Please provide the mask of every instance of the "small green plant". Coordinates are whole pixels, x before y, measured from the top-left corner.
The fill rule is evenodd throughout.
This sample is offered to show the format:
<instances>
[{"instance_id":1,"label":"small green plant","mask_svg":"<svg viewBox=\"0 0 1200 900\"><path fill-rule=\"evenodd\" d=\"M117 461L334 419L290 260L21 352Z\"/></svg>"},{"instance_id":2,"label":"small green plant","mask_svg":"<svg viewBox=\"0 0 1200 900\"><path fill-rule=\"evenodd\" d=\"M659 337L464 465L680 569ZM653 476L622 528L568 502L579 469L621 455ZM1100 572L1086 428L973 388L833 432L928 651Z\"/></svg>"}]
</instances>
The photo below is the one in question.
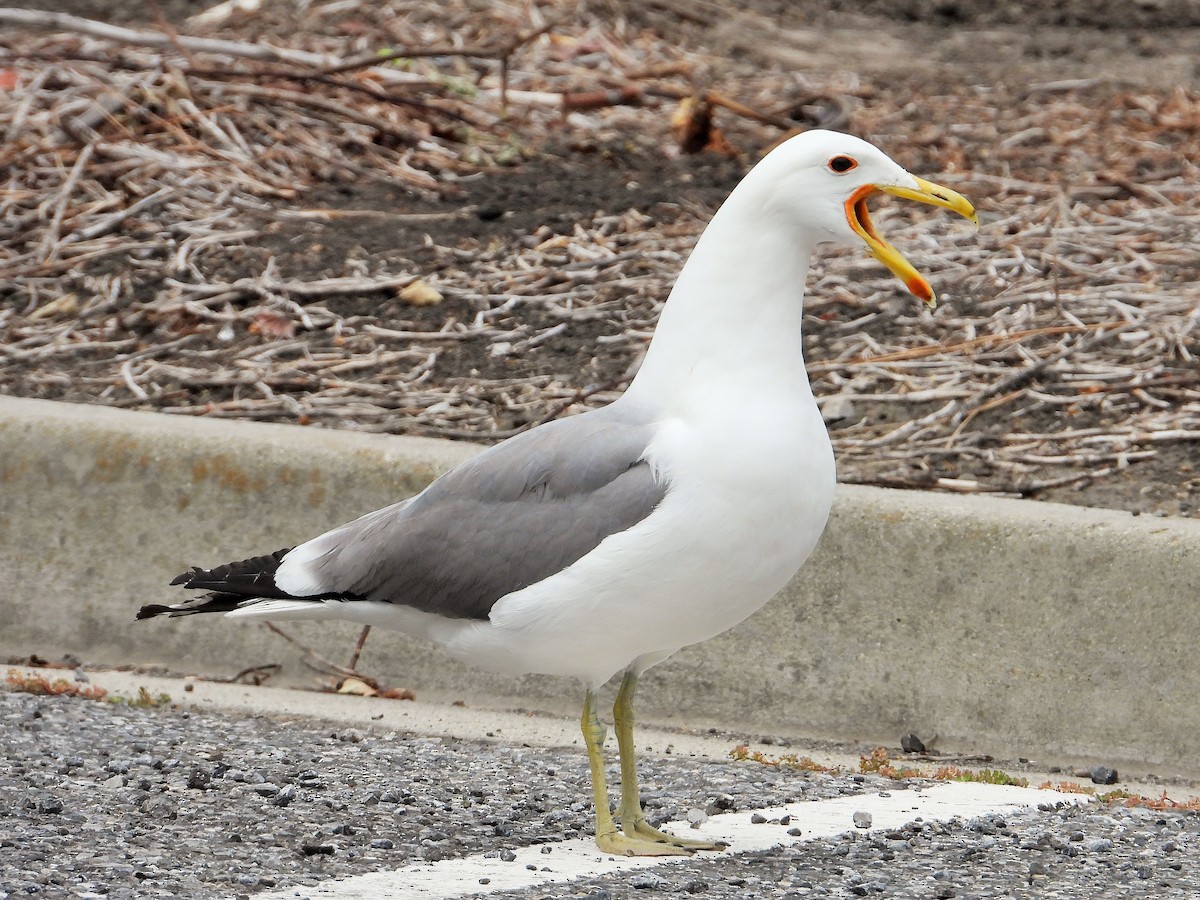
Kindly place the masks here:
<instances>
[{"instance_id":1,"label":"small green plant","mask_svg":"<svg viewBox=\"0 0 1200 900\"><path fill-rule=\"evenodd\" d=\"M105 689L97 686L76 683L59 678L52 681L41 674L26 674L14 669L9 669L6 675L6 683L18 691L33 694L55 696L73 696L96 701L104 700L109 692Z\"/></svg>"},{"instance_id":2,"label":"small green plant","mask_svg":"<svg viewBox=\"0 0 1200 900\"><path fill-rule=\"evenodd\" d=\"M892 762L885 747L876 747L869 756L860 756L859 771L864 774L878 774L883 777L895 780L903 780L913 778L926 778L931 777L919 769L907 766L896 767Z\"/></svg>"},{"instance_id":3,"label":"small green plant","mask_svg":"<svg viewBox=\"0 0 1200 900\"><path fill-rule=\"evenodd\" d=\"M109 698L109 702L118 705L123 705L135 708L156 708L172 703L171 695L162 692L152 695L144 686L140 686L136 696L132 697L114 696Z\"/></svg>"},{"instance_id":4,"label":"small green plant","mask_svg":"<svg viewBox=\"0 0 1200 900\"><path fill-rule=\"evenodd\" d=\"M1095 795L1095 789L1089 786L1082 785L1074 782L1064 780L1056 782L1046 781L1038 784L1036 788L1046 790L1052 790L1064 793L1071 793Z\"/></svg>"},{"instance_id":5,"label":"small green plant","mask_svg":"<svg viewBox=\"0 0 1200 900\"><path fill-rule=\"evenodd\" d=\"M730 751L730 757L736 761L751 761L764 765L801 771L822 772L830 774L839 774L841 770L836 767L825 766L808 757L800 757L794 754L788 754L778 757L770 757L759 751L750 751L747 745L738 745Z\"/></svg>"},{"instance_id":6,"label":"small green plant","mask_svg":"<svg viewBox=\"0 0 1200 900\"><path fill-rule=\"evenodd\" d=\"M1098 795L1100 802L1117 803L1127 807L1140 807L1157 810L1186 811L1200 811L1200 797L1194 796L1182 801L1177 801L1168 797L1165 791L1158 797L1148 797L1132 793L1125 790L1118 789Z\"/></svg>"},{"instance_id":7,"label":"small green plant","mask_svg":"<svg viewBox=\"0 0 1200 900\"><path fill-rule=\"evenodd\" d=\"M947 766L937 770L932 777L937 780L969 782L1024 787L1028 787L1028 780L1020 777L1010 775L998 769L964 770L954 766Z\"/></svg>"},{"instance_id":8,"label":"small green plant","mask_svg":"<svg viewBox=\"0 0 1200 900\"><path fill-rule=\"evenodd\" d=\"M41 674L27 674L15 669L9 669L6 675L6 683L17 691L44 696L69 696L96 701L105 701L117 705L123 705L135 708L156 708L172 703L172 698L166 693L151 694L145 687L139 687L136 695L132 697L110 695L107 689L94 685L76 683L60 678L52 680Z\"/></svg>"},{"instance_id":9,"label":"small green plant","mask_svg":"<svg viewBox=\"0 0 1200 900\"><path fill-rule=\"evenodd\" d=\"M860 757L858 771L863 774L876 774L893 780L920 779L967 782L1019 787L1029 787L1029 780L998 769L970 770L951 765L941 767L931 772L912 767L895 765L886 748L879 747ZM1200 796L1195 796L1179 801L1169 798L1165 792L1160 797L1149 797L1118 789L1099 794L1090 786L1063 780L1058 782L1045 781L1036 785L1037 789L1094 796L1099 802L1159 810L1188 811L1200 811ZM751 750L744 744L733 748L729 755L733 760L753 762L772 767L843 775L843 769L822 765L807 757L799 757L793 754L775 757Z\"/></svg>"},{"instance_id":10,"label":"small green plant","mask_svg":"<svg viewBox=\"0 0 1200 900\"><path fill-rule=\"evenodd\" d=\"M860 772L864 774L869 774L878 773L885 768L890 768L890 758L887 750L883 747L877 747L867 756L860 756L859 767Z\"/></svg>"},{"instance_id":11,"label":"small green plant","mask_svg":"<svg viewBox=\"0 0 1200 900\"><path fill-rule=\"evenodd\" d=\"M1172 800L1164 791L1159 797L1149 797L1118 788L1098 794L1094 787L1066 780L1056 782L1046 781L1036 785L1040 789L1093 796L1101 803L1116 804L1128 807L1139 807L1157 810L1200 811L1200 796L1194 796L1181 801Z\"/></svg>"},{"instance_id":12,"label":"small green plant","mask_svg":"<svg viewBox=\"0 0 1200 900\"><path fill-rule=\"evenodd\" d=\"M932 773L911 766L895 765L885 747L877 747L868 754L860 756L858 771L863 774L874 774L893 780L922 779L973 782L1024 787L1028 786L1027 780L996 769L968 770L952 766L943 767ZM786 768L802 771L813 771L831 774L844 774L840 768L822 765L807 757L799 757L793 754L777 757L770 757L759 751L750 751L747 745L737 745L730 753L731 758L737 761L749 761L773 767ZM1044 787L1052 787L1047 783Z\"/></svg>"}]
</instances>

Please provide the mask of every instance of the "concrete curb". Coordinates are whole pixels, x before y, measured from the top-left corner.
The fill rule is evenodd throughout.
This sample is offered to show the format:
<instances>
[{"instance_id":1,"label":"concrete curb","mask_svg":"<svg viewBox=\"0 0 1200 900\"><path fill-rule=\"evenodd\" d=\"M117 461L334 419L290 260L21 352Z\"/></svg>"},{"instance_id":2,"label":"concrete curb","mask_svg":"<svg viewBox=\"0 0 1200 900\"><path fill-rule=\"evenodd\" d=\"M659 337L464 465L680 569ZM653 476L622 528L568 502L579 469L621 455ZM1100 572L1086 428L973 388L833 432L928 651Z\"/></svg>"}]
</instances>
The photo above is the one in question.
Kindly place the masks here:
<instances>
[{"instance_id":1,"label":"concrete curb","mask_svg":"<svg viewBox=\"0 0 1200 900\"><path fill-rule=\"evenodd\" d=\"M770 733L894 743L906 731L937 739L940 747L1022 757L1088 759L1153 768L1160 774L1195 772L1195 735L1200 732L1200 669L1195 660L1200 627L1200 522L1046 504L842 486L828 531L810 565L767 608L723 637L683 651L646 675L640 705L646 718L695 726L707 723ZM0 397L0 654L57 656L67 652L101 663L161 663L174 670L230 673L263 662L283 662L293 678L308 678L293 648L256 627L214 619L133 623L139 604L178 599L168 580L191 564L214 564L287 545L415 491L478 448L436 441L132 412ZM368 671L429 697L574 712L578 690L555 679L499 677L458 665L435 649L399 635L373 633L363 662ZM304 622L288 628L328 658L345 661L357 627Z\"/></svg>"}]
</instances>

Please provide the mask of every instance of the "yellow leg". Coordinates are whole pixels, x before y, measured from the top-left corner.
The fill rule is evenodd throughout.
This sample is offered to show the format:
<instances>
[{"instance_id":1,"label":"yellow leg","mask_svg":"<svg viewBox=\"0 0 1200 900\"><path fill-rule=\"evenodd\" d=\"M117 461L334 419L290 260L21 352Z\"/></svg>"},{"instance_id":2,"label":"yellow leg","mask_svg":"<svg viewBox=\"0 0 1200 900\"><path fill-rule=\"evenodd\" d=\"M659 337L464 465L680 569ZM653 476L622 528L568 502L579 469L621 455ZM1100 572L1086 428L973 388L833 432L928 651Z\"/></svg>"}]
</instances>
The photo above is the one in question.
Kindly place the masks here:
<instances>
[{"instance_id":1,"label":"yellow leg","mask_svg":"<svg viewBox=\"0 0 1200 900\"><path fill-rule=\"evenodd\" d=\"M594 693L588 689L582 714L581 727L587 750L591 775L595 812L595 840L601 851L618 855L641 856L680 855L689 852L678 847L623 834L618 829L610 812L603 755L603 743L607 732L596 714Z\"/></svg>"},{"instance_id":2,"label":"yellow leg","mask_svg":"<svg viewBox=\"0 0 1200 900\"><path fill-rule=\"evenodd\" d=\"M628 836L636 835L648 841L664 844L687 851L700 850L722 850L727 844L707 840L681 838L653 827L649 824L642 810L636 765L636 755L633 737L634 716L632 705L639 677L630 669L624 676L614 704L614 721L620 757L621 783L621 796L620 819L623 832Z\"/></svg>"}]
</instances>

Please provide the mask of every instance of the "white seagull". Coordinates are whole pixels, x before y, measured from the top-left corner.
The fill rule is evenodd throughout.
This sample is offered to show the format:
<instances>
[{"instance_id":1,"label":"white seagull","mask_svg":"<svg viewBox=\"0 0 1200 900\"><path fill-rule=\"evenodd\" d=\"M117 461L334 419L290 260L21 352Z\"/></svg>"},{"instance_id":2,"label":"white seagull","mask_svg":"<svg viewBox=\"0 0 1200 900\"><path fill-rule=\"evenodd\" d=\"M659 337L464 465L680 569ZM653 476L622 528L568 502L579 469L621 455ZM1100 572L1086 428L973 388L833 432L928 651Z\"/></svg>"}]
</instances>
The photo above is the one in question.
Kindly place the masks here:
<instances>
[{"instance_id":1,"label":"white seagull","mask_svg":"<svg viewBox=\"0 0 1200 900\"><path fill-rule=\"evenodd\" d=\"M215 612L246 619L337 619L390 628L430 640L460 660L499 672L574 676L586 685L582 724L593 784L596 844L607 853L635 855L683 854L724 845L672 835L650 826L642 812L635 763L632 703L640 674L680 649L722 633L751 615L788 583L809 556L824 528L834 495L835 469L831 445L809 383L802 354L803 297L810 256L819 243L862 244L930 307L936 302L930 284L873 228L866 200L879 191L949 209L978 223L972 205L958 193L913 176L868 142L841 133L810 131L787 140L765 157L738 185L704 231L668 298L644 362L626 392L610 406L546 424L508 439L440 477L420 493L289 549L208 570L194 568L171 583L210 592L172 606L144 605L137 618ZM618 672L624 675L612 710L620 755L621 795L617 817L610 813L595 693Z\"/></svg>"}]
</instances>

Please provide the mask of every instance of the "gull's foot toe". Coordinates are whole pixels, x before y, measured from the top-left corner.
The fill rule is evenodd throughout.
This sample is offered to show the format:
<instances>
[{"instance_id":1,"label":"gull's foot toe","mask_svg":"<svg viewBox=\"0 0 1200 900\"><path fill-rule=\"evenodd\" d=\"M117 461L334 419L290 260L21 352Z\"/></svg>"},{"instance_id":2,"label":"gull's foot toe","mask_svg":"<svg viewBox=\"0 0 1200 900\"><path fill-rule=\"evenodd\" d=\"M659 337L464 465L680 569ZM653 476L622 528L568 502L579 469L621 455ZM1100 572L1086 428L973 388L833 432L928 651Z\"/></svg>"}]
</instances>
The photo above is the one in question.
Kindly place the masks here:
<instances>
[{"instance_id":1,"label":"gull's foot toe","mask_svg":"<svg viewBox=\"0 0 1200 900\"><path fill-rule=\"evenodd\" d=\"M699 838L682 838L651 826L644 816L639 816L632 822L632 828L625 826L626 833L632 832L642 839L657 843L663 843L689 851L703 850L708 851L719 851L727 848L729 844L719 841L715 841Z\"/></svg>"},{"instance_id":2,"label":"gull's foot toe","mask_svg":"<svg viewBox=\"0 0 1200 900\"><path fill-rule=\"evenodd\" d=\"M624 856L690 856L694 850L666 841L651 840L638 836L629 836L619 831L596 835L596 843L603 852Z\"/></svg>"}]
</instances>

